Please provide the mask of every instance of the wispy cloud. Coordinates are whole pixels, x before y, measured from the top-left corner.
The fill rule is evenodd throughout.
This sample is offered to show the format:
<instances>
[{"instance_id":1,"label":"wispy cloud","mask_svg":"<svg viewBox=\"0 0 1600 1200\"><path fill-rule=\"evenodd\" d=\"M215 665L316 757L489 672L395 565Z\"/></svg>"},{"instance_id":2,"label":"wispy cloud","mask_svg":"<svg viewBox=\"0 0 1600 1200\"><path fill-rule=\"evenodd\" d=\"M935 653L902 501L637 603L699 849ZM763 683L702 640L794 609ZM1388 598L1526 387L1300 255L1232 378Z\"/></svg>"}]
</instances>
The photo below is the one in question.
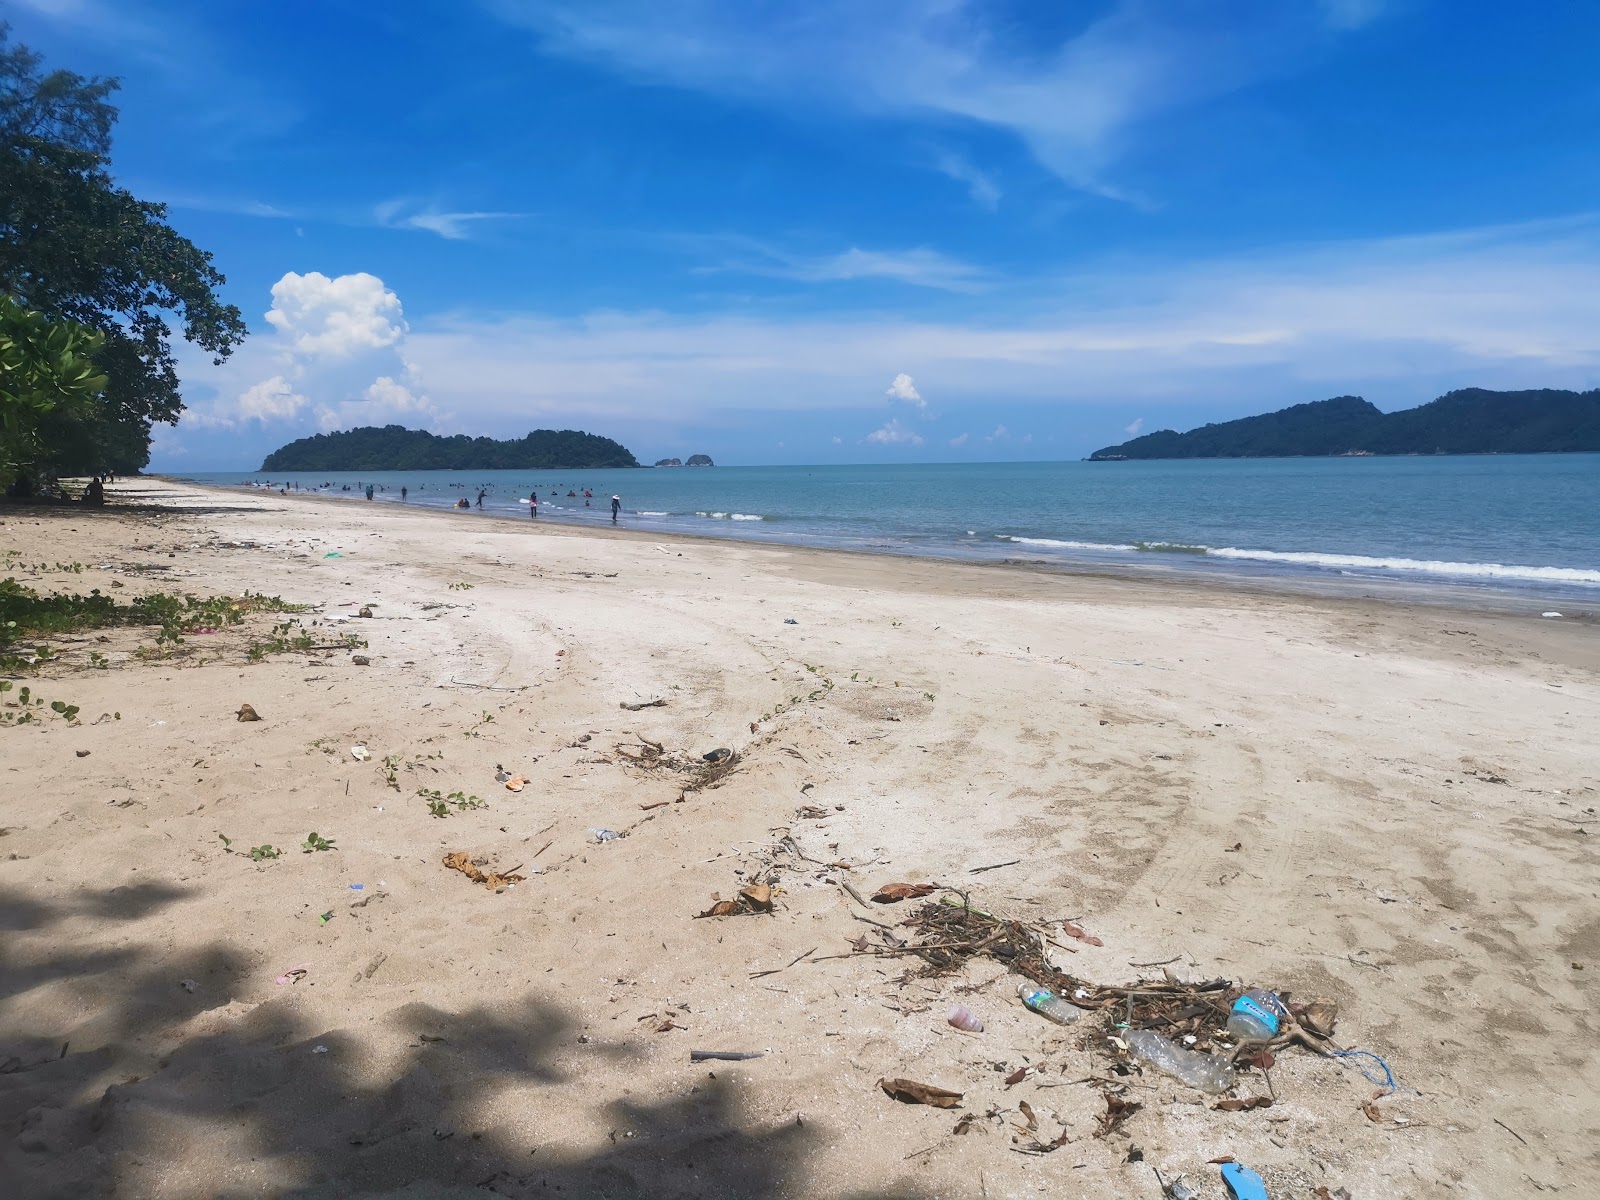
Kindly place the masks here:
<instances>
[{"instance_id":1,"label":"wispy cloud","mask_svg":"<svg viewBox=\"0 0 1600 1200\"><path fill-rule=\"evenodd\" d=\"M996 211L1002 195L1001 190L990 174L980 170L961 154L947 150L936 155L934 165L938 171L952 179L967 185L969 194L974 203L990 211Z\"/></svg>"},{"instance_id":2,"label":"wispy cloud","mask_svg":"<svg viewBox=\"0 0 1600 1200\"><path fill-rule=\"evenodd\" d=\"M923 246L906 250L874 250L852 247L841 252L807 254L758 239L737 235L678 235L667 239L686 249L716 256L720 261L698 268L704 272L733 272L812 283L888 280L911 286L956 292L980 292L989 279L984 269Z\"/></svg>"},{"instance_id":3,"label":"wispy cloud","mask_svg":"<svg viewBox=\"0 0 1600 1200\"><path fill-rule=\"evenodd\" d=\"M505 211L442 211L436 208L415 208L407 200L390 200L376 205L373 210L373 216L377 224L387 228L424 231L433 233L448 240L467 240L472 225L487 221L524 219L531 214Z\"/></svg>"},{"instance_id":4,"label":"wispy cloud","mask_svg":"<svg viewBox=\"0 0 1600 1200\"><path fill-rule=\"evenodd\" d=\"M1136 126L1158 113L1198 103L1276 73L1327 35L1327 27L1352 28L1379 0L1327 0L1323 10L1298 4L1264 5L1233 0L1201 5L1169 5L1123 0L1099 19L1073 27L1052 44L1023 43L1000 17L963 0L886 4L825 0L788 8L703 2L664 6L649 0L482 0L493 13L536 34L545 52L594 62L639 79L766 103L854 110L870 116L921 117L947 124L953 119L1005 131L1020 139L1043 165L1078 188L1122 197L1108 173Z\"/></svg>"},{"instance_id":5,"label":"wispy cloud","mask_svg":"<svg viewBox=\"0 0 1600 1200\"><path fill-rule=\"evenodd\" d=\"M1124 432L1131 436L1137 436L1141 431L1144 425L1144 418L1141 417L1136 419L1124 427Z\"/></svg>"}]
</instances>

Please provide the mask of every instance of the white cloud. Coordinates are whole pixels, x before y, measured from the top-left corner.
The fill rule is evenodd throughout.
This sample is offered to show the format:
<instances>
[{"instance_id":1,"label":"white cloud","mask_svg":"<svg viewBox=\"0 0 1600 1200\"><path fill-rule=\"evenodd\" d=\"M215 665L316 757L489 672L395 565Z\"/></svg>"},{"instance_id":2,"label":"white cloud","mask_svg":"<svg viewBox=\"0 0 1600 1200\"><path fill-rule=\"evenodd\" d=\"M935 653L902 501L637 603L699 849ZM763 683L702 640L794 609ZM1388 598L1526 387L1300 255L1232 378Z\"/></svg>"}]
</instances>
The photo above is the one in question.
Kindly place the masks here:
<instances>
[{"instance_id":1,"label":"white cloud","mask_svg":"<svg viewBox=\"0 0 1600 1200\"><path fill-rule=\"evenodd\" d=\"M1010 436L1010 432L1004 424L999 424L991 434L985 436L985 440L989 442L1004 441L1009 440Z\"/></svg>"},{"instance_id":2,"label":"white cloud","mask_svg":"<svg viewBox=\"0 0 1600 1200\"><path fill-rule=\"evenodd\" d=\"M842 445L843 440L840 436L834 435L831 440L833 445Z\"/></svg>"},{"instance_id":3,"label":"white cloud","mask_svg":"<svg viewBox=\"0 0 1600 1200\"><path fill-rule=\"evenodd\" d=\"M871 250L853 247L838 253L806 254L756 239L735 235L677 235L669 240L684 248L720 255L722 260L702 271L740 273L812 283L890 280L910 286L957 292L978 292L987 285L987 273L979 267L925 247L902 250Z\"/></svg>"},{"instance_id":4,"label":"white cloud","mask_svg":"<svg viewBox=\"0 0 1600 1200\"><path fill-rule=\"evenodd\" d=\"M1132 436L1137 436L1143 428L1145 418L1139 417L1126 426L1123 431Z\"/></svg>"},{"instance_id":5,"label":"white cloud","mask_svg":"<svg viewBox=\"0 0 1600 1200\"><path fill-rule=\"evenodd\" d=\"M272 288L273 305L264 318L288 340L293 352L300 355L337 357L394 345L406 334L400 301L377 277L363 272L331 278L314 271L303 275L288 271Z\"/></svg>"},{"instance_id":6,"label":"white cloud","mask_svg":"<svg viewBox=\"0 0 1600 1200\"><path fill-rule=\"evenodd\" d=\"M435 208L426 208L408 212L409 204L406 200L390 200L375 206L373 216L379 225L388 228L427 231L449 240L464 240L468 238L470 225L485 221L522 219L529 214L501 211L442 211Z\"/></svg>"},{"instance_id":7,"label":"white cloud","mask_svg":"<svg viewBox=\"0 0 1600 1200\"><path fill-rule=\"evenodd\" d=\"M960 447L966 445L970 439L969 433L964 432L948 440L951 447Z\"/></svg>"},{"instance_id":8,"label":"white cloud","mask_svg":"<svg viewBox=\"0 0 1600 1200\"><path fill-rule=\"evenodd\" d=\"M1382 16L1388 4L1388 0L1319 0L1327 26L1339 30L1354 30L1369 24Z\"/></svg>"},{"instance_id":9,"label":"white cloud","mask_svg":"<svg viewBox=\"0 0 1600 1200\"><path fill-rule=\"evenodd\" d=\"M866 435L866 441L882 445L903 445L920 446L925 442L923 437L905 426L897 419L892 419L886 424Z\"/></svg>"},{"instance_id":10,"label":"white cloud","mask_svg":"<svg viewBox=\"0 0 1600 1200\"><path fill-rule=\"evenodd\" d=\"M1329 26L1346 27L1376 0L1332 0L1324 11L1302 4L1170 5L1121 0L1099 19L1071 27L1050 42L1034 34L1025 44L1005 16L956 0L910 5L821 0L783 11L775 28L773 6L707 3L664 5L648 0L484 0L503 19L537 33L543 51L604 64L639 79L790 107L853 109L866 116L973 122L1015 135L1049 169L1076 186L1111 196L1121 193L1103 178L1141 123L1162 112L1196 104L1281 72L1285 63L1316 52Z\"/></svg>"},{"instance_id":11,"label":"white cloud","mask_svg":"<svg viewBox=\"0 0 1600 1200\"><path fill-rule=\"evenodd\" d=\"M295 391L283 376L279 375L260 382L249 388L238 397L237 412L239 420L253 420L263 423L293 418L307 405L308 397Z\"/></svg>"},{"instance_id":12,"label":"white cloud","mask_svg":"<svg viewBox=\"0 0 1600 1200\"><path fill-rule=\"evenodd\" d=\"M910 404L926 414L927 403L915 387L913 379L910 375L902 372L896 375L885 394L893 399Z\"/></svg>"},{"instance_id":13,"label":"white cloud","mask_svg":"<svg viewBox=\"0 0 1600 1200\"><path fill-rule=\"evenodd\" d=\"M934 165L937 170L952 179L966 184L970 198L982 208L992 211L997 209L1002 193L991 176L977 168L963 156L953 151L943 151L937 155Z\"/></svg>"}]
</instances>

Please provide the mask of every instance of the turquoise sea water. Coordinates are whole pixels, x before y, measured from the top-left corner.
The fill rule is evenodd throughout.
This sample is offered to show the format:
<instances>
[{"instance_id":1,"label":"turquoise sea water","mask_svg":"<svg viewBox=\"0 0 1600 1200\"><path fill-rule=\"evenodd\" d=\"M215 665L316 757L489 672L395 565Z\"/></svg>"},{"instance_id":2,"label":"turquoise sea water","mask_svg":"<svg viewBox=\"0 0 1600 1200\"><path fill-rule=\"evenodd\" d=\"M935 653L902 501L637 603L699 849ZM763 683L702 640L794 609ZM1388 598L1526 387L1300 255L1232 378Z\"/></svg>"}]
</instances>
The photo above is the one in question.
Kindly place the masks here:
<instances>
[{"instance_id":1,"label":"turquoise sea water","mask_svg":"<svg viewBox=\"0 0 1600 1200\"><path fill-rule=\"evenodd\" d=\"M633 470L273 474L273 490L288 484L364 504L364 484L376 484L375 503L398 504L405 485L412 505L446 508L486 487L484 510L461 514L464 520L491 515L528 519L528 493L539 492L541 521L610 524L609 497L619 493L626 527L881 552L992 560L1008 559L1111 571L1180 573L1456 599L1477 594L1522 605L1600 603L1600 454L1559 455L787 467L654 468ZM268 483L261 474L214 473L189 476L197 482L235 486Z\"/></svg>"}]
</instances>

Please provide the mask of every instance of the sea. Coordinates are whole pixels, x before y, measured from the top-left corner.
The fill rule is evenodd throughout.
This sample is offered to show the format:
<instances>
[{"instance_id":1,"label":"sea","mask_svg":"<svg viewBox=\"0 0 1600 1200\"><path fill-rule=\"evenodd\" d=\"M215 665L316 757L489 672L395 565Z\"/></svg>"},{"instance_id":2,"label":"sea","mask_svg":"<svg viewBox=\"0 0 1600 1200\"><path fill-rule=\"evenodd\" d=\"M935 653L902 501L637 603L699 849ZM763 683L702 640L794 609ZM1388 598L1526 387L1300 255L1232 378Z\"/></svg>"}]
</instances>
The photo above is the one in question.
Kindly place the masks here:
<instances>
[{"instance_id":1,"label":"sea","mask_svg":"<svg viewBox=\"0 0 1600 1200\"><path fill-rule=\"evenodd\" d=\"M461 519L530 519L528 496L539 493L539 522L609 526L611 495L621 497L621 524L629 529L897 555L1018 564L1052 570L1203 579L1279 590L1330 592L1593 618L1600 609L1600 454L1569 454L975 464L643 468L625 470L212 473L189 474L194 482L235 488L293 488L366 505L365 485L374 485L374 504L409 505L450 510L463 496L474 505Z\"/></svg>"}]
</instances>

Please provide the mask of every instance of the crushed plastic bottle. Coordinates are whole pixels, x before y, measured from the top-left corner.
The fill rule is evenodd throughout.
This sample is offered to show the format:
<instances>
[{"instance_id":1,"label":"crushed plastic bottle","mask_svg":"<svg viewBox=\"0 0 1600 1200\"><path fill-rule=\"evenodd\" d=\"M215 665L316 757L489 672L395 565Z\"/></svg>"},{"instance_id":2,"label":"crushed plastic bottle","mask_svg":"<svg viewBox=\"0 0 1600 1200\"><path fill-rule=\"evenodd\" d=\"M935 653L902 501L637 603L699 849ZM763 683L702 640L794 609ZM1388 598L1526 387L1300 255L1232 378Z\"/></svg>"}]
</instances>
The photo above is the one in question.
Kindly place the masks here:
<instances>
[{"instance_id":1,"label":"crushed plastic bottle","mask_svg":"<svg viewBox=\"0 0 1600 1200\"><path fill-rule=\"evenodd\" d=\"M1197 1089L1210 1094L1221 1094L1233 1086L1235 1074L1226 1059L1183 1049L1164 1036L1149 1030L1129 1030L1124 1036L1135 1058Z\"/></svg>"},{"instance_id":2,"label":"crushed plastic bottle","mask_svg":"<svg viewBox=\"0 0 1600 1200\"><path fill-rule=\"evenodd\" d=\"M1287 1012L1278 996L1270 991L1258 988L1248 990L1236 1000L1226 1026L1228 1032L1240 1040L1269 1040L1276 1035Z\"/></svg>"},{"instance_id":3,"label":"crushed plastic bottle","mask_svg":"<svg viewBox=\"0 0 1600 1200\"><path fill-rule=\"evenodd\" d=\"M1017 994L1026 1007L1058 1024L1066 1025L1076 1021L1081 1014L1077 1008L1047 989L1039 987L1025 980L1019 985Z\"/></svg>"}]
</instances>

